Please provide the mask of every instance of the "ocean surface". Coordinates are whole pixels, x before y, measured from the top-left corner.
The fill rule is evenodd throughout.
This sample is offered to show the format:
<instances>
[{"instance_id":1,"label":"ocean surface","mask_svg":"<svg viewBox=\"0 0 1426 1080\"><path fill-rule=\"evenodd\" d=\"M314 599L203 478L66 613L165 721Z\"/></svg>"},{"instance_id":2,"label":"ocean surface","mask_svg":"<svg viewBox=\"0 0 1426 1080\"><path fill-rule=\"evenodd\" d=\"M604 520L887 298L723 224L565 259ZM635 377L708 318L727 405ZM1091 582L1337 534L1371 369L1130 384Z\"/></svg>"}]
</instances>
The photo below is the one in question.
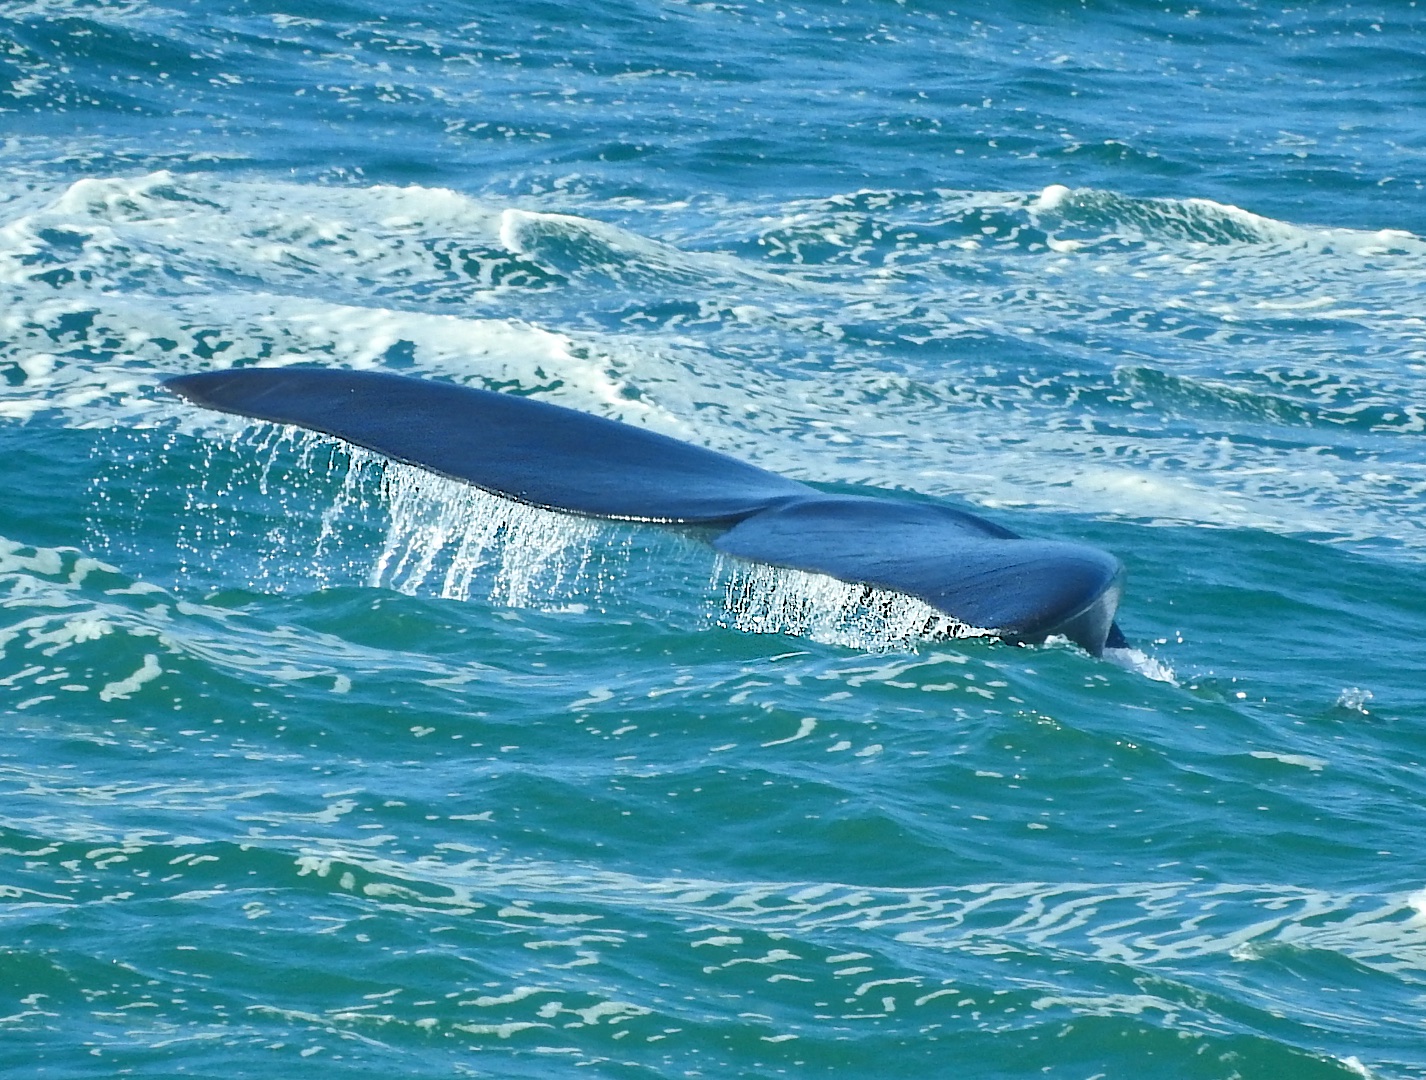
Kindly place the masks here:
<instances>
[{"instance_id":1,"label":"ocean surface","mask_svg":"<svg viewBox=\"0 0 1426 1080\"><path fill-rule=\"evenodd\" d=\"M8 0L0 8L0 1072L7 1077L486 1077L1405 1078L1426 1075L1426 13L1415 3L649 0L378 4L368 0ZM518 393L644 426L834 491L938 500L1035 536L1085 541L1116 553L1129 572L1119 620L1133 647L1097 660L1072 647L929 638L881 611L850 608L831 581L732 563L680 534L521 509L319 437L197 410L160 389L164 376L234 365L292 363L386 370Z\"/></svg>"}]
</instances>

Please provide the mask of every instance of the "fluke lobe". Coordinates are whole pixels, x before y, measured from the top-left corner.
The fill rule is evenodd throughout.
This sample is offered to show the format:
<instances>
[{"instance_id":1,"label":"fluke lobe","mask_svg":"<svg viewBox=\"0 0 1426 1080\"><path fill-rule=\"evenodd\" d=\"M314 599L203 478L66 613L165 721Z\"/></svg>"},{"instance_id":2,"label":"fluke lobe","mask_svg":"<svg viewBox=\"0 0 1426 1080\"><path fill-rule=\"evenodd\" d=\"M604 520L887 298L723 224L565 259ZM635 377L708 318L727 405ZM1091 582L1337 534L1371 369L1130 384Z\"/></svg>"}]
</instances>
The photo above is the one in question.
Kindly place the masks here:
<instances>
[{"instance_id":1,"label":"fluke lobe","mask_svg":"<svg viewBox=\"0 0 1426 1080\"><path fill-rule=\"evenodd\" d=\"M1084 544L1023 538L974 514L941 505L884 498L828 494L724 455L636 427L530 398L380 372L288 367L232 369L173 377L164 386L203 408L314 430L526 505L598 518L700 527L715 549L736 557L912 595L963 624L992 631L1008 641L1031 644L1062 635L1094 654L1127 644L1113 620L1122 589L1123 567L1112 555Z\"/></svg>"}]
</instances>

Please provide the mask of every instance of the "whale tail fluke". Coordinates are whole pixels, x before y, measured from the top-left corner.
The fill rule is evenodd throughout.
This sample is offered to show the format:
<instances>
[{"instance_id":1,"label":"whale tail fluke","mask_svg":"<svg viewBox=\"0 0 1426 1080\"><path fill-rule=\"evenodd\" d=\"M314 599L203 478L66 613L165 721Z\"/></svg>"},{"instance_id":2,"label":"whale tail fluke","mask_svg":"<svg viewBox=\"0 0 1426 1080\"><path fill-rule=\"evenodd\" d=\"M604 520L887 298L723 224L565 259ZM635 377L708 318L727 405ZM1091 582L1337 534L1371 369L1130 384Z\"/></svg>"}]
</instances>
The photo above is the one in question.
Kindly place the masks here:
<instances>
[{"instance_id":1,"label":"whale tail fluke","mask_svg":"<svg viewBox=\"0 0 1426 1080\"><path fill-rule=\"evenodd\" d=\"M1089 545L1023 538L974 514L937 504L829 494L713 451L633 426L521 396L378 372L288 367L234 369L171 377L164 386L203 408L314 430L528 505L593 517L711 528L713 546L725 554L915 596L966 626L983 628L1011 641L1033 643L1060 634L1094 654L1126 644L1114 620L1124 575L1118 559Z\"/></svg>"}]
</instances>

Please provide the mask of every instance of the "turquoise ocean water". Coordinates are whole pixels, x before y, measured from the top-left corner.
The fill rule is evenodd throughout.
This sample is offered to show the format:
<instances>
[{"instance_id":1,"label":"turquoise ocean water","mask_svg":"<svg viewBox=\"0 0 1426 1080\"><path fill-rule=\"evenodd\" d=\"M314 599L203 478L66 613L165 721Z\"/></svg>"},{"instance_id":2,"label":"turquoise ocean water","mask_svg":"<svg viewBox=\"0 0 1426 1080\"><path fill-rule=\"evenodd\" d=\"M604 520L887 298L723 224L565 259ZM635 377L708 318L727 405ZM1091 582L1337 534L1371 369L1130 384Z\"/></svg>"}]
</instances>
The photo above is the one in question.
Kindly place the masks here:
<instances>
[{"instance_id":1,"label":"turquoise ocean water","mask_svg":"<svg viewBox=\"0 0 1426 1080\"><path fill-rule=\"evenodd\" d=\"M763 2L453 3L12 0L0 5L0 1017L0 1070L6 1077L720 1077L1405 1078L1426 1075L1426 15L1416 4ZM836 491L897 493L973 509L1028 535L1085 540L1117 553L1130 572L1119 621L1135 647L1097 661L1070 647L919 639L894 617L847 609L828 582L721 562L687 537L523 510L296 433L187 408L157 388L164 375L260 362L378 368L521 393L652 428Z\"/></svg>"}]
</instances>

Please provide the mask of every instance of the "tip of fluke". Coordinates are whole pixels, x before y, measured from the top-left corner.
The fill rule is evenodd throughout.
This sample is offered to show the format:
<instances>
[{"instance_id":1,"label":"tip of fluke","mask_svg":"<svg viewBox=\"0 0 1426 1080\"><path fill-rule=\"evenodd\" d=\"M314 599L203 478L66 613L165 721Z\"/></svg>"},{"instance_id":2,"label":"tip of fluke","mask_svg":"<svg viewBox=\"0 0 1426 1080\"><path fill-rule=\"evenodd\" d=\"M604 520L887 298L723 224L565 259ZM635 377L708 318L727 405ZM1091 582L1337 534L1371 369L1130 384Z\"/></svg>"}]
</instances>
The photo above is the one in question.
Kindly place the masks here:
<instances>
[{"instance_id":1,"label":"tip of fluke","mask_svg":"<svg viewBox=\"0 0 1426 1080\"><path fill-rule=\"evenodd\" d=\"M159 385L164 389L187 400L192 400L189 388L196 376L190 374L184 375L170 376L161 380Z\"/></svg>"},{"instance_id":2,"label":"tip of fluke","mask_svg":"<svg viewBox=\"0 0 1426 1080\"><path fill-rule=\"evenodd\" d=\"M271 387L262 385L269 380L251 378L254 375L271 370L291 370L287 369L228 369L218 371L186 374L168 377L159 383L164 389L185 400L212 410L261 419L269 419L268 410L262 408L261 401L271 391Z\"/></svg>"},{"instance_id":3,"label":"tip of fluke","mask_svg":"<svg viewBox=\"0 0 1426 1080\"><path fill-rule=\"evenodd\" d=\"M1127 644L1114 621L1122 585L1122 567L1112 555L1085 544L1028 539L962 509L882 497L830 495L719 453L639 428L526 397L383 372L305 367L247 368L178 375L163 381L165 389L201 407L313 430L524 504L578 515L681 526L706 526L713 546L728 555L916 597L965 626L994 628L1005 640L1032 643L1063 635L1094 655Z\"/></svg>"},{"instance_id":4,"label":"tip of fluke","mask_svg":"<svg viewBox=\"0 0 1426 1080\"><path fill-rule=\"evenodd\" d=\"M160 385L167 391L189 402L215 411L230 412L239 411L228 407L219 399L215 399L210 391L217 381L213 376L225 373L199 373L171 376L161 381Z\"/></svg>"},{"instance_id":5,"label":"tip of fluke","mask_svg":"<svg viewBox=\"0 0 1426 1080\"><path fill-rule=\"evenodd\" d=\"M1106 648L1127 648L1127 642L1114 620L1122 590L1123 576L1121 569L1109 583L1080 610L1037 634L1035 640L1042 641L1055 637L1065 638L1097 657L1102 655Z\"/></svg>"}]
</instances>

